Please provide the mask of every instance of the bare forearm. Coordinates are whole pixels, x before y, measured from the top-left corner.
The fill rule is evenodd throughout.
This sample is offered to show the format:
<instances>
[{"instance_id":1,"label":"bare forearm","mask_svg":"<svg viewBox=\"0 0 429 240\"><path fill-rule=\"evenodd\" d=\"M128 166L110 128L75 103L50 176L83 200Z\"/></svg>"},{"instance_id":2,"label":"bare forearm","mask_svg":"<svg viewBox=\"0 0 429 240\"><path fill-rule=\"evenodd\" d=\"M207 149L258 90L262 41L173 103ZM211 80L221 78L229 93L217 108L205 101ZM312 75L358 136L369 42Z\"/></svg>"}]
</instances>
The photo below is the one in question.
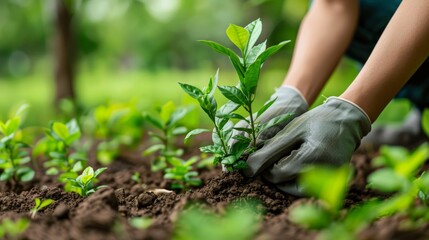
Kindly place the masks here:
<instances>
[{"instance_id":1,"label":"bare forearm","mask_svg":"<svg viewBox=\"0 0 429 240\"><path fill-rule=\"evenodd\" d=\"M361 71L349 88L340 96L359 105L368 115L373 122L385 107L429 55L429 1L425 0L415 0L413 1L403 1L389 23L371 55Z\"/></svg>"},{"instance_id":2,"label":"bare forearm","mask_svg":"<svg viewBox=\"0 0 429 240\"><path fill-rule=\"evenodd\" d=\"M311 105L318 95L335 68L350 42L357 24L358 12L358 4L357 0L339 0L341 1L316 0L301 24L294 53L289 71L282 85L293 86L300 90L307 102Z\"/></svg>"}]
</instances>

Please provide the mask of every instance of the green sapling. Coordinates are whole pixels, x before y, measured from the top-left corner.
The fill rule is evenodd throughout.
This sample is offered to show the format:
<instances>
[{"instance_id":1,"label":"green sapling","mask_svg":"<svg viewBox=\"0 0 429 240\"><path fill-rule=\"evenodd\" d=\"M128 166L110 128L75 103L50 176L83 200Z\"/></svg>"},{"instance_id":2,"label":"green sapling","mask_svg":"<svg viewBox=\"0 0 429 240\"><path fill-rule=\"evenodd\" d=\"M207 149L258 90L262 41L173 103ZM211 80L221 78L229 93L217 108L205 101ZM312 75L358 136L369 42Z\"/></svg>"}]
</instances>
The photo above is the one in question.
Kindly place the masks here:
<instances>
[{"instance_id":1,"label":"green sapling","mask_svg":"<svg viewBox=\"0 0 429 240\"><path fill-rule=\"evenodd\" d=\"M70 178L66 179L70 183L71 187L70 191L78 193L80 195L85 197L93 193L99 189L101 188L108 187L104 185L96 187L95 188L94 183L98 181L97 176L106 170L108 168L100 168L94 172L93 168L89 166L83 171L81 175L79 175L76 179Z\"/></svg>"},{"instance_id":2,"label":"green sapling","mask_svg":"<svg viewBox=\"0 0 429 240\"><path fill-rule=\"evenodd\" d=\"M197 99L201 107L206 113L214 124L214 128L212 134L213 145L203 147L201 151L216 154L215 163L221 163L229 171L242 169L247 166L245 162L241 157L244 152L250 153L256 150L258 135L265 130L278 124L290 118L291 114L284 114L276 117L270 121L262 124L258 121L258 117L263 113L274 103L275 99L271 100L266 103L259 109L255 112L253 104L259 80L261 68L266 60L290 41L285 41L266 49L266 41L256 45L255 44L261 33L262 29L262 22L258 19L243 27L231 24L226 31L228 37L240 51L241 57L232 50L212 41L201 41L209 46L218 52L228 56L239 78L239 83L235 86L217 86L218 80L218 73L212 78L204 89L200 89L194 86L183 83L179 83L183 90L193 98ZM214 96L214 92L216 88L230 101L224 105L218 108L218 104ZM249 126L248 128L235 128L231 119L241 120L247 122ZM188 134L186 139L193 135L210 131L206 129L195 129ZM235 111L241 107L246 111L247 116L243 116ZM237 131L247 133L243 135L239 134L233 136L233 129ZM234 139L235 142L231 147L230 140Z\"/></svg>"},{"instance_id":3,"label":"green sapling","mask_svg":"<svg viewBox=\"0 0 429 240\"><path fill-rule=\"evenodd\" d=\"M42 201L41 200L40 198L35 198L35 206L30 210L31 216L31 218L34 218L36 216L37 212L45 208L53 203L55 201L52 199L46 199Z\"/></svg>"},{"instance_id":4,"label":"green sapling","mask_svg":"<svg viewBox=\"0 0 429 240\"><path fill-rule=\"evenodd\" d=\"M28 105L22 105L17 111L13 117L5 122L0 121L0 170L2 170L0 177L0 181L10 181L15 182L20 181L24 182L32 180L35 174L35 172L29 167L25 166L25 164L29 163L31 159L28 155L28 153L24 148L30 147L25 143L17 139L17 135L20 130L19 128L21 123L22 118L21 116L28 107Z\"/></svg>"}]
</instances>

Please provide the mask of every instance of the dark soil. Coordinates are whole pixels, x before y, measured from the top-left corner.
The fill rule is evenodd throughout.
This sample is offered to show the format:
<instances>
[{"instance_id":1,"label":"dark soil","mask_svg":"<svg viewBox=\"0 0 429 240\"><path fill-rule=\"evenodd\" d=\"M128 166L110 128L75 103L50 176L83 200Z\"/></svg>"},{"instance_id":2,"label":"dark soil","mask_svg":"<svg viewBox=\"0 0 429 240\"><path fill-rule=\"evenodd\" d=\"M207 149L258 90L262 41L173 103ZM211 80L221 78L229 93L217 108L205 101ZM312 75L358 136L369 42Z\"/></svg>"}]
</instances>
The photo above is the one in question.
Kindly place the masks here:
<instances>
[{"instance_id":1,"label":"dark soil","mask_svg":"<svg viewBox=\"0 0 429 240\"><path fill-rule=\"evenodd\" d=\"M210 207L216 212L222 212L227 205L233 201L243 199L258 199L264 207L265 211L262 225L255 239L314 239L318 236L316 232L307 231L288 221L288 214L290 207L302 201L313 201L309 199L300 199L280 192L272 185L259 178L246 178L238 173L222 173L219 168L202 170L201 177L204 183L200 188L196 188L184 193L178 193L167 190L170 183L162 178L162 173L154 173L150 171L150 158L143 158L138 154L129 153L111 164L106 172L101 175L99 184L110 186L100 190L85 199L76 194L64 192L61 185L55 182L55 178L43 176L42 172L38 172L37 176L32 182L12 186L4 183L0 184L0 220L7 218L16 219L20 217L30 218L29 212L34 204L34 198L38 197L42 199L50 198L56 200L53 204L39 212L19 239L170 239L179 213L190 203L199 203ZM362 231L359 239L429 239L429 226L424 226L416 230L409 230L402 226L403 219L399 215L380 220ZM355 154L351 163L356 167L355 178L352 182L350 191L347 196L346 207L350 207L362 201L379 195L366 189L366 176L371 172L369 155L363 154ZM138 216L146 216L154 220L150 227L143 230L132 227L129 223L129 218ZM139 172L141 176L141 185L130 179L134 172ZM94 162L90 162L91 166L100 167Z\"/></svg>"}]
</instances>

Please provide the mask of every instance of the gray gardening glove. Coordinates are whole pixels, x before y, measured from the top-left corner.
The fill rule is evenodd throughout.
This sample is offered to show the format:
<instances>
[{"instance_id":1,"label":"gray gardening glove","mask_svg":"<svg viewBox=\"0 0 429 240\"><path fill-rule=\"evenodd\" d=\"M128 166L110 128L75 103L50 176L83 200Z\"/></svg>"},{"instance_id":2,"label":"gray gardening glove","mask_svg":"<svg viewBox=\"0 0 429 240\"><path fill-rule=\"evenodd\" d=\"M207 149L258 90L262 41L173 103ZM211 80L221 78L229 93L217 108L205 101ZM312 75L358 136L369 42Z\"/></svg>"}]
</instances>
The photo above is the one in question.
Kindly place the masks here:
<instances>
[{"instance_id":1,"label":"gray gardening glove","mask_svg":"<svg viewBox=\"0 0 429 240\"><path fill-rule=\"evenodd\" d=\"M348 162L356 148L359 146L361 138L365 136L371 129L371 124L369 119L365 112L356 105L346 100L335 97L330 97L321 105L311 110L296 118L276 135L265 143L264 147L249 156L247 162L249 166L244 172L246 176L253 176L260 174L269 181L277 185L281 190L294 195L302 195L302 191L297 186L295 180L298 174L305 166L313 164L326 164L338 166Z\"/></svg>"},{"instance_id":2,"label":"gray gardening glove","mask_svg":"<svg viewBox=\"0 0 429 240\"><path fill-rule=\"evenodd\" d=\"M257 121L263 124L278 116L282 114L290 113L293 114L289 119L272 127L267 129L259 134L257 141L259 143L263 142L268 139L269 139L282 129L294 118L301 115L308 109L308 105L306 101L299 91L295 88L286 86L281 86L283 87L278 88L275 93L271 96L270 100L277 98L273 105L260 116ZM246 121L243 120L238 122L235 126L235 128L247 128L249 127ZM244 135L245 133L241 131L234 130L233 135ZM231 145L237 141L233 139L230 142Z\"/></svg>"}]
</instances>

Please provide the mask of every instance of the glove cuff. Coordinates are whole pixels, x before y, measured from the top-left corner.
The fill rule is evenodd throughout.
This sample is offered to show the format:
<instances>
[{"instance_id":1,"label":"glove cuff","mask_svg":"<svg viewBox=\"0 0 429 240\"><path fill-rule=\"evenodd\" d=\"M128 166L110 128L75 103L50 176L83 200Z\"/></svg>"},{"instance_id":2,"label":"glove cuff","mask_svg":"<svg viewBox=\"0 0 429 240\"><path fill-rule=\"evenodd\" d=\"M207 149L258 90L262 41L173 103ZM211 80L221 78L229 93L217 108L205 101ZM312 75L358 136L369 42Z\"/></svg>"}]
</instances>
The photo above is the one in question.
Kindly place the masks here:
<instances>
[{"instance_id":1,"label":"glove cuff","mask_svg":"<svg viewBox=\"0 0 429 240\"><path fill-rule=\"evenodd\" d=\"M361 112L363 116L362 127L363 132L363 136L362 137L369 133L371 130L371 121L368 115L361 107L354 103L350 101L343 98L337 97L329 97L323 102L326 103L331 100L338 100L344 102L353 106Z\"/></svg>"},{"instance_id":2,"label":"glove cuff","mask_svg":"<svg viewBox=\"0 0 429 240\"><path fill-rule=\"evenodd\" d=\"M300 90L295 87L287 85L282 85L282 86L276 89L276 95L289 95L289 94L300 98L304 104L306 109L308 109L309 105L307 101L304 97Z\"/></svg>"}]
</instances>

